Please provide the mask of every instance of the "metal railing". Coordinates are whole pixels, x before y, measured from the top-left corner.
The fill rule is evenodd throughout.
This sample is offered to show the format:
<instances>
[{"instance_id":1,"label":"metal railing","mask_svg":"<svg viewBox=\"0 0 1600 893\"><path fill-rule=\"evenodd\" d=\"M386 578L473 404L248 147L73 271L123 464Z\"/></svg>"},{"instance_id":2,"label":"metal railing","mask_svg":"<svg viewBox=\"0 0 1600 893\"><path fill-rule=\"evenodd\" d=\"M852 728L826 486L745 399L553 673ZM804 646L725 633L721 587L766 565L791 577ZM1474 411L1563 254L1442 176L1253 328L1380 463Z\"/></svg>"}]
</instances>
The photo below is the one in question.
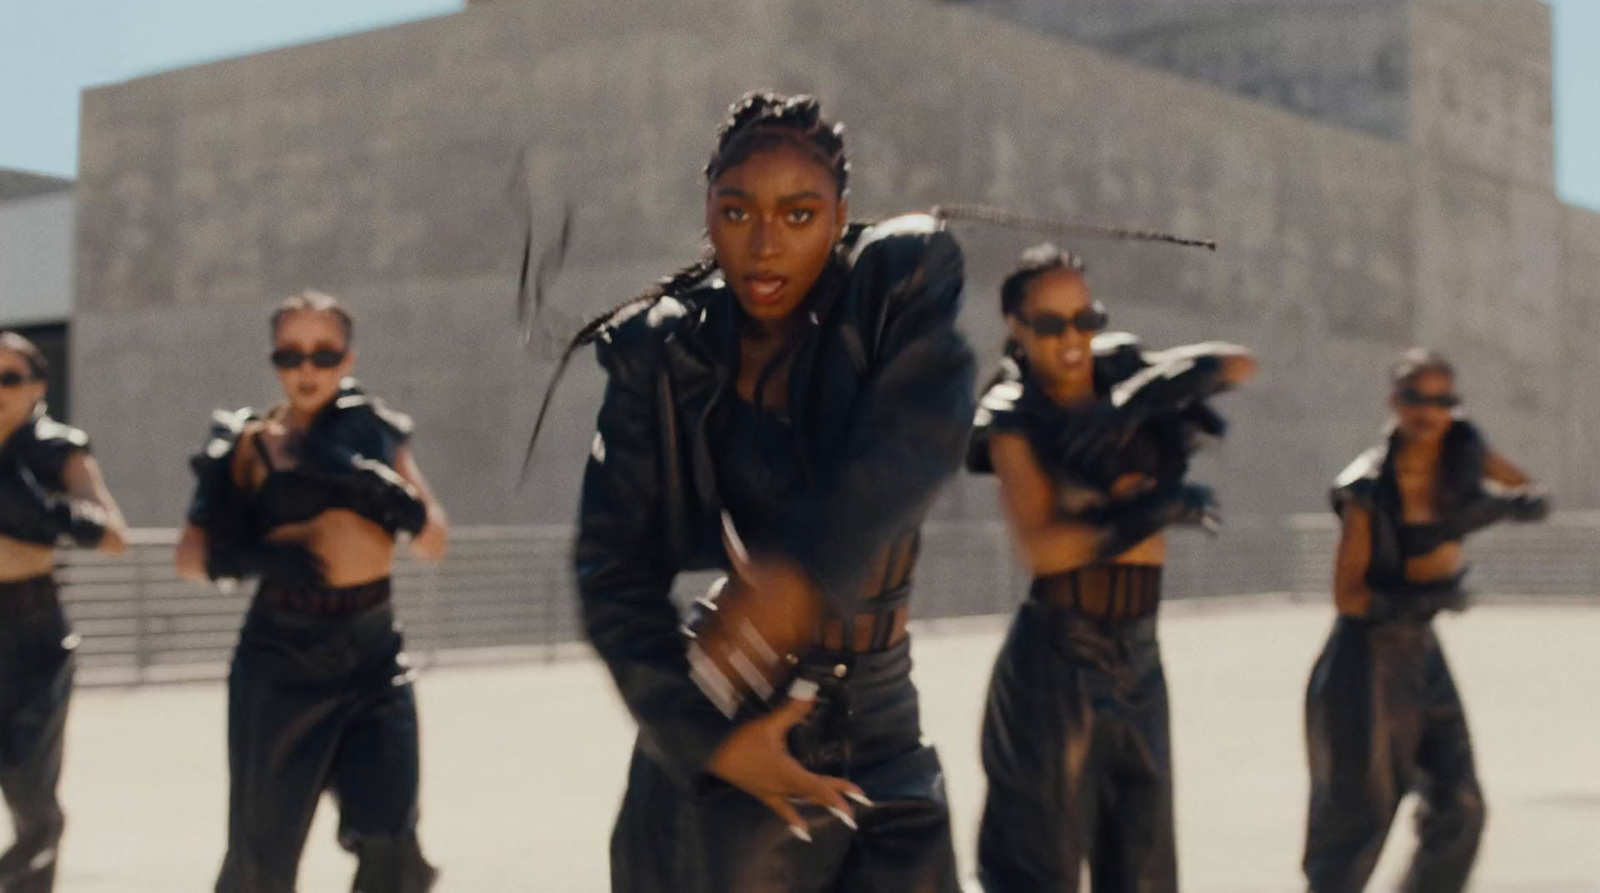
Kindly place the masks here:
<instances>
[{"instance_id":1,"label":"metal railing","mask_svg":"<svg viewBox=\"0 0 1600 893\"><path fill-rule=\"evenodd\" d=\"M582 650L569 564L569 526L455 527L448 559L430 567L401 559L394 570L397 612L406 629L408 649L420 665L480 660L550 659ZM86 684L126 684L220 678L224 673L251 590L243 587L230 591L177 579L171 563L176 530L143 529L132 533L128 555L115 559L88 552L66 551L58 574L67 610L79 635L80 680ZM1170 536L1164 597L1172 600L1277 592L1327 598L1337 531L1331 515L1233 520L1218 538L1180 532ZM1498 527L1472 539L1470 588L1512 597L1600 598L1600 513L1565 513L1541 525ZM994 521L928 524L917 572L915 617L926 619L1009 613L1025 595L1028 575L1017 566L1004 524ZM679 586L688 597L703 591L704 578L699 574Z\"/></svg>"}]
</instances>

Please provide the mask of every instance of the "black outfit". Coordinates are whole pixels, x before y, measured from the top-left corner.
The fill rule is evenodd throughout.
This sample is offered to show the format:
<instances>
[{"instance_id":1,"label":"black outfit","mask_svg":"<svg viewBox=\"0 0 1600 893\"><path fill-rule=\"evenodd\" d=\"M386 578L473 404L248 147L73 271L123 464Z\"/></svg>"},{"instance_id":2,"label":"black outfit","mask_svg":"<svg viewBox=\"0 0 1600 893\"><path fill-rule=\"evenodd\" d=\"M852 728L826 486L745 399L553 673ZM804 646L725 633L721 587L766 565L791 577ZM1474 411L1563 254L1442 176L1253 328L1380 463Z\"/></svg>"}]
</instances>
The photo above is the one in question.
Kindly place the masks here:
<instances>
[{"instance_id":1,"label":"black outfit","mask_svg":"<svg viewBox=\"0 0 1600 893\"><path fill-rule=\"evenodd\" d=\"M729 718L690 679L686 640L668 592L678 571L727 567L718 523L726 510L751 548L779 551L804 565L829 599L829 616L851 630L860 616L882 627L886 606L904 606L918 527L939 486L958 469L972 411L973 357L954 327L964 281L959 247L929 218L917 214L851 232L803 307L807 320L792 361L786 411L771 412L741 403L733 388L738 356L738 304L718 275L685 292L620 310L596 343L610 379L585 477L575 562L587 634L611 671L640 729L627 791L612 841L612 886L616 891L956 891L958 887L938 756L922 742L908 644L879 631L849 653L807 652L796 670L821 684L816 710L791 735L790 748L808 768L855 780L877 805L858 808L855 834L823 812L809 815L814 844L801 843L760 803L705 772L705 765L729 731L764 708L751 701Z\"/></svg>"},{"instance_id":2,"label":"black outfit","mask_svg":"<svg viewBox=\"0 0 1600 893\"><path fill-rule=\"evenodd\" d=\"M48 575L0 584L0 782L15 831L15 843L0 856L0 893L47 893L54 888L57 850L64 829L64 816L56 795L62 767L64 735L74 674L73 648L76 640L70 632L53 577ZM63 468L72 454L90 449L83 431L57 423L41 411L0 446L0 536L51 547L65 534L91 545L99 536L75 536L70 528L70 501L64 495Z\"/></svg>"},{"instance_id":3,"label":"black outfit","mask_svg":"<svg viewBox=\"0 0 1600 893\"><path fill-rule=\"evenodd\" d=\"M242 629L229 676L229 847L215 889L220 893L293 893L302 848L322 792L332 791L340 808L339 842L359 859L353 889L359 893L425 893L437 877L418 844L418 729L412 679L393 614L388 578L339 590L305 578L306 562L259 561L258 550L270 550L279 560L293 551L261 542L268 530L338 507L349 508L389 530L420 530L427 512L412 490L397 482L391 465L410 432L410 420L366 396L353 382L346 382L336 400L312 422L295 468L273 468L268 457L264 486L253 492L233 486L231 468L235 448L261 449L259 441L239 436L252 412L217 413L208 447L192 461L199 482L188 520L207 531L213 577L243 569L262 579Z\"/></svg>"},{"instance_id":4,"label":"black outfit","mask_svg":"<svg viewBox=\"0 0 1600 893\"><path fill-rule=\"evenodd\" d=\"M1306 697L1306 729L1312 788L1303 866L1313 893L1357 893L1366 886L1403 795L1415 789L1424 799L1417 817L1419 844L1403 889L1412 893L1454 893L1465 887L1486 817L1461 701L1430 620L1437 611L1465 607L1459 576L1430 583L1412 583L1405 578L1405 562L1501 518L1536 520L1546 512L1543 499L1523 493L1490 496L1483 487L1484 441L1469 423L1459 420L1445 436L1435 523L1406 524L1393 464L1398 436L1360 456L1337 480L1332 496L1336 513L1354 505L1367 510L1371 528L1371 560L1366 578L1372 604L1366 617L1339 616L1312 673Z\"/></svg>"},{"instance_id":5,"label":"black outfit","mask_svg":"<svg viewBox=\"0 0 1600 893\"><path fill-rule=\"evenodd\" d=\"M1008 633L993 670L982 731L982 759L989 786L978 841L979 879L987 893L1053 893L1078 890L1082 864L1087 860L1096 893L1173 891L1177 890L1167 691L1156 632L1162 568L1108 561L1188 512L1171 512L1199 490L1182 482L1199 433L1221 434L1223 421L1204 401L1220 389L1218 353L1232 348L1204 344L1163 354L1145 352L1131 335L1108 332L1093 340L1097 400L1068 409L1052 401L1013 357L981 400L968 461L972 471L990 472L989 437L996 432L1024 435L1063 503L1058 513L1104 530L1103 561L1076 570L1036 578ZM1155 480L1150 496L1115 501L1109 494L1113 481L1132 472Z\"/></svg>"}]
</instances>

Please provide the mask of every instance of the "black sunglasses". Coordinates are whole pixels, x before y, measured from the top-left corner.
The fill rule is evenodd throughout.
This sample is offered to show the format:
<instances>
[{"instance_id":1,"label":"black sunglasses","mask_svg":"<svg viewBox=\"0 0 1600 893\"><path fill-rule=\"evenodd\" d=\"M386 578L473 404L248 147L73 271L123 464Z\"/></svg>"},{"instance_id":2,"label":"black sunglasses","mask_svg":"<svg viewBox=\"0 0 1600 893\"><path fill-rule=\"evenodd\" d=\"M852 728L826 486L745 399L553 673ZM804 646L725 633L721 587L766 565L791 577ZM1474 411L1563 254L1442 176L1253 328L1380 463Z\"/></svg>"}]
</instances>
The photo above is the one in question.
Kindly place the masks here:
<instances>
[{"instance_id":1,"label":"black sunglasses","mask_svg":"<svg viewBox=\"0 0 1600 893\"><path fill-rule=\"evenodd\" d=\"M0 387L11 388L20 386L38 381L39 378L12 370L8 370L0 374Z\"/></svg>"},{"instance_id":2,"label":"black sunglasses","mask_svg":"<svg viewBox=\"0 0 1600 893\"><path fill-rule=\"evenodd\" d=\"M1399 401L1402 405L1410 407L1434 407L1446 409L1452 409L1458 407L1462 401L1458 395L1451 393L1432 395L1423 394L1411 389L1405 389L1398 394Z\"/></svg>"},{"instance_id":3,"label":"black sunglasses","mask_svg":"<svg viewBox=\"0 0 1600 893\"><path fill-rule=\"evenodd\" d=\"M272 364L279 369L288 370L299 368L308 360L318 369L330 369L338 367L346 358L348 352L343 350L321 349L306 353L296 349L279 349L273 351L270 356Z\"/></svg>"},{"instance_id":4,"label":"black sunglasses","mask_svg":"<svg viewBox=\"0 0 1600 893\"><path fill-rule=\"evenodd\" d=\"M1080 310L1071 316L1065 317L1050 313L1040 313L1031 317L1021 314L1016 315L1019 323L1040 337L1055 337L1063 335L1070 328L1074 328L1081 332L1091 334L1104 330L1109 322L1109 314L1098 301L1091 306Z\"/></svg>"}]
</instances>

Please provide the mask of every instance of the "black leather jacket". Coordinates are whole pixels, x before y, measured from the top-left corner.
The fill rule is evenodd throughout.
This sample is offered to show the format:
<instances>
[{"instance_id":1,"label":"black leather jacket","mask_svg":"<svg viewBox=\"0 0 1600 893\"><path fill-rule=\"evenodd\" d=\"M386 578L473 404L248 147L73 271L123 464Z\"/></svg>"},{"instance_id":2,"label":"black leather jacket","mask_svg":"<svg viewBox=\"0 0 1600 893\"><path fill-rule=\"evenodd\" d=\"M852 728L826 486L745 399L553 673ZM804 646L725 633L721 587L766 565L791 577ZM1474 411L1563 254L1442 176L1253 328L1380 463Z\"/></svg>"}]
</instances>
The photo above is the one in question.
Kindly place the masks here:
<instances>
[{"instance_id":1,"label":"black leather jacket","mask_svg":"<svg viewBox=\"0 0 1600 893\"><path fill-rule=\"evenodd\" d=\"M1214 375L1196 366L1197 357L1212 363L1243 348L1219 342L1208 342L1158 351L1148 350L1137 337L1125 332L1104 332L1091 341L1095 398L1080 407L1065 408L1050 398L1027 371L1024 359L1008 356L980 399L966 461L968 470L977 474L994 473L988 445L994 433L1016 433L1027 438L1043 470L1061 491L1076 491L1097 502L1110 501L1112 485L1125 473L1148 475L1162 486L1182 483L1203 434L1219 438L1227 427L1207 400L1227 387Z\"/></svg>"},{"instance_id":2,"label":"black leather jacket","mask_svg":"<svg viewBox=\"0 0 1600 893\"><path fill-rule=\"evenodd\" d=\"M1461 577L1434 584L1413 584L1405 578L1405 559L1433 551L1445 542L1459 541L1469 534L1500 520L1534 521L1548 513L1548 499L1529 490L1501 488L1486 479L1484 471L1489 447L1477 428L1463 418L1454 422L1444 438L1439 459L1441 466L1434 523L1410 524L1403 522L1403 508L1394 470L1394 456L1399 446L1398 432L1392 430L1383 442L1358 456L1337 478L1329 496L1335 513L1342 517L1347 506L1357 506L1369 512L1371 536L1371 557L1365 582L1375 595L1456 587Z\"/></svg>"},{"instance_id":3,"label":"black leather jacket","mask_svg":"<svg viewBox=\"0 0 1600 893\"><path fill-rule=\"evenodd\" d=\"M732 397L737 356L736 305L730 289L714 274L698 288L619 311L596 340L600 363L610 375L584 480L574 561L586 633L611 672L641 729L641 742L680 782L691 785L732 725L690 681L685 639L668 592L678 571L727 567L719 532L721 505L708 421L718 401ZM789 411L807 481L769 544L807 568L835 609L845 610L861 588L869 568L890 543L918 527L938 490L959 468L974 407L974 357L954 326L963 293L963 261L958 245L931 217L911 214L849 233L838 259L806 301L807 325L789 377Z\"/></svg>"},{"instance_id":4,"label":"black leather jacket","mask_svg":"<svg viewBox=\"0 0 1600 893\"><path fill-rule=\"evenodd\" d=\"M361 475L351 467L354 460L370 459L392 470L387 474L392 484L394 460L413 432L411 417L387 407L381 400L368 394L354 378L342 381L336 397L317 415L307 431L300 468L320 474L331 483L340 478L355 479ZM233 459L246 424L262 417L250 407L232 411L217 410L213 413L205 447L189 459L197 484L186 512L186 521L205 530L213 541L238 546L257 542L268 532L254 505L254 494L235 486L232 475ZM376 500L362 498L361 490L328 487L327 507L347 507L394 532L394 521Z\"/></svg>"},{"instance_id":5,"label":"black leather jacket","mask_svg":"<svg viewBox=\"0 0 1600 893\"><path fill-rule=\"evenodd\" d=\"M88 452L90 448L88 437L83 431L51 419L41 404L30 420L20 425L0 447L0 534L9 538L42 545L55 545L60 531L59 525L51 517L45 503L48 498L58 496L66 489L62 471L70 457L78 451Z\"/></svg>"}]
</instances>

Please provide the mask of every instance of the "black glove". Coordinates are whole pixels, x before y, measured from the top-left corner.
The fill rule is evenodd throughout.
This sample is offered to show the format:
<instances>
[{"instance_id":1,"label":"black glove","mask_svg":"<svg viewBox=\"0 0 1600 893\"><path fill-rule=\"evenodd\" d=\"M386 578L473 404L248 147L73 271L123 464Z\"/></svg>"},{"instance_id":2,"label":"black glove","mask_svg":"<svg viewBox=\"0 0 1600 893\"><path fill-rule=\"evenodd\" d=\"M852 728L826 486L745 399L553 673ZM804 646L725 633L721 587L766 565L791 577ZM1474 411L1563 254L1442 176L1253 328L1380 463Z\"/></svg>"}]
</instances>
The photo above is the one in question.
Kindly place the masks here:
<instances>
[{"instance_id":1,"label":"black glove","mask_svg":"<svg viewBox=\"0 0 1600 893\"><path fill-rule=\"evenodd\" d=\"M214 580L226 578L239 579L257 577L297 587L316 587L324 584L324 562L302 543L282 542L265 542L249 545L227 545L213 542L208 549L206 565L207 575Z\"/></svg>"},{"instance_id":2,"label":"black glove","mask_svg":"<svg viewBox=\"0 0 1600 893\"><path fill-rule=\"evenodd\" d=\"M1532 490L1520 490L1500 495L1481 493L1469 500L1440 524L1448 539L1456 540L1503 520L1525 523L1544 520L1548 516L1550 505L1548 497Z\"/></svg>"},{"instance_id":3,"label":"black glove","mask_svg":"<svg viewBox=\"0 0 1600 893\"><path fill-rule=\"evenodd\" d=\"M1107 560L1125 552L1169 526L1197 526L1214 527L1218 520L1214 496L1210 488L1196 484L1181 484L1157 489L1086 515L1084 519L1101 527L1102 532L1095 556L1096 561Z\"/></svg>"},{"instance_id":4,"label":"black glove","mask_svg":"<svg viewBox=\"0 0 1600 893\"><path fill-rule=\"evenodd\" d=\"M53 546L63 534L79 546L94 548L103 540L109 521L109 514L97 504L62 493L50 493L42 486L27 467L17 464L0 473L7 485L0 487L0 495L9 505L5 514L11 523L5 525L0 531L11 538Z\"/></svg>"},{"instance_id":5,"label":"black glove","mask_svg":"<svg viewBox=\"0 0 1600 893\"><path fill-rule=\"evenodd\" d=\"M100 544L106 534L110 514L102 507L90 501L61 495L44 497L46 514L58 535L65 535L80 547L95 548Z\"/></svg>"},{"instance_id":6,"label":"black glove","mask_svg":"<svg viewBox=\"0 0 1600 893\"><path fill-rule=\"evenodd\" d=\"M1547 519L1551 509L1551 502L1547 494L1531 491L1526 491L1509 496L1508 517L1512 522L1525 523L1538 522Z\"/></svg>"}]
</instances>

